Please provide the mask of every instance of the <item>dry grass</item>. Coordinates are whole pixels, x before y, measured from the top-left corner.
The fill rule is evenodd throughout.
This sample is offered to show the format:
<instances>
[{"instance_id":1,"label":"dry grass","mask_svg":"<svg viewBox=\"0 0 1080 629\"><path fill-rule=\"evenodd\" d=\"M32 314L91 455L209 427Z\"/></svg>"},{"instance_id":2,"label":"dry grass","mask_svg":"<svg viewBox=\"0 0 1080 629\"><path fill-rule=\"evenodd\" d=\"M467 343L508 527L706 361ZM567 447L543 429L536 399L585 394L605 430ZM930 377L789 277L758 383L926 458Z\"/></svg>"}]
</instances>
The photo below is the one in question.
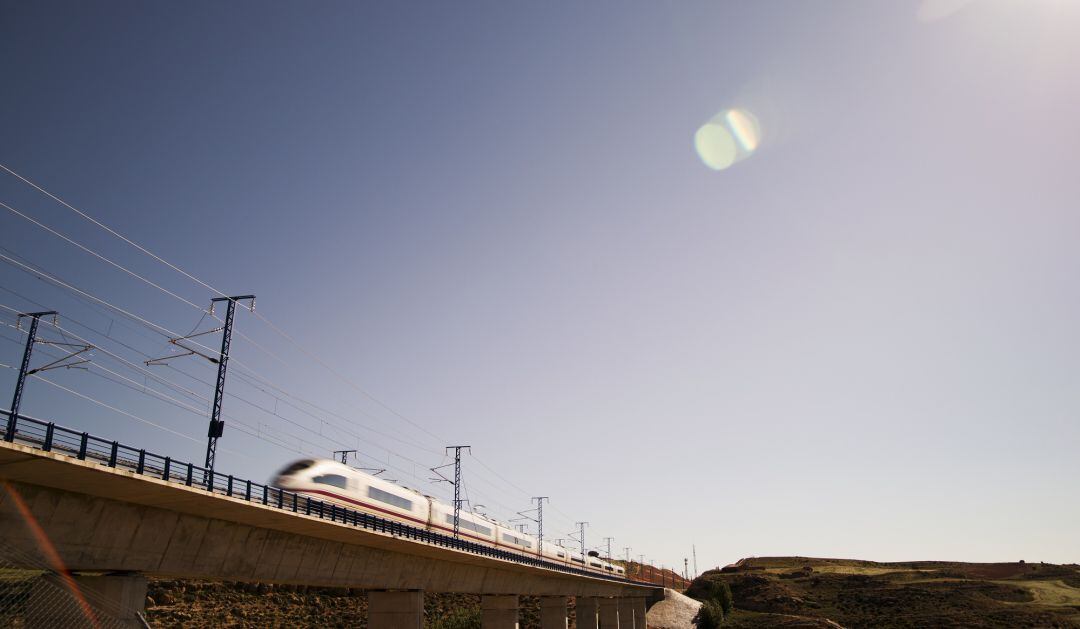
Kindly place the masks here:
<instances>
[{"instance_id":1,"label":"dry grass","mask_svg":"<svg viewBox=\"0 0 1080 629\"><path fill-rule=\"evenodd\" d=\"M1060 580L1033 581L1003 580L994 582L1005 584L1014 585L1029 589L1035 597L1034 603L1047 606L1074 607L1080 609L1080 589L1068 585Z\"/></svg>"}]
</instances>

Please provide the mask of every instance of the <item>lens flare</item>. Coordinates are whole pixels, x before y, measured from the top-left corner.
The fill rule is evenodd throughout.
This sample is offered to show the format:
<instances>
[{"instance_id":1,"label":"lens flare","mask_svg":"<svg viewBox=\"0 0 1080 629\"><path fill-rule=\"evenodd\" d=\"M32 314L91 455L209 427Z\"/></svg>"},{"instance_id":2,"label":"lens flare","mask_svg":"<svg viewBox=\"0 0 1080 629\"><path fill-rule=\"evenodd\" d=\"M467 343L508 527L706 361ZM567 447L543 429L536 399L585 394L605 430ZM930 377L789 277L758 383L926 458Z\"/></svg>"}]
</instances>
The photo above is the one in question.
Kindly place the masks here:
<instances>
[{"instance_id":1,"label":"lens flare","mask_svg":"<svg viewBox=\"0 0 1080 629\"><path fill-rule=\"evenodd\" d=\"M730 132L722 126L716 124L708 123L699 128L695 135L694 142L697 153L705 165L714 170L724 170L734 163L736 155L735 141Z\"/></svg>"},{"instance_id":2,"label":"lens flare","mask_svg":"<svg viewBox=\"0 0 1080 629\"><path fill-rule=\"evenodd\" d=\"M760 127L756 117L745 109L730 109L719 113L699 128L694 134L694 146L699 157L708 168L715 170L723 170L754 153L760 144L761 138Z\"/></svg>"},{"instance_id":3,"label":"lens flare","mask_svg":"<svg viewBox=\"0 0 1080 629\"><path fill-rule=\"evenodd\" d=\"M734 109L727 112L725 118L732 132L744 151L749 152L755 151L760 141L757 121L752 115L743 110Z\"/></svg>"},{"instance_id":4,"label":"lens flare","mask_svg":"<svg viewBox=\"0 0 1080 629\"><path fill-rule=\"evenodd\" d=\"M99 629L100 625L93 610L79 589L52 542L33 514L26 502L13 486L5 481L0 481L0 486L6 491L11 503L20 515L51 567L76 601L84 616L93 629Z\"/></svg>"}]
</instances>

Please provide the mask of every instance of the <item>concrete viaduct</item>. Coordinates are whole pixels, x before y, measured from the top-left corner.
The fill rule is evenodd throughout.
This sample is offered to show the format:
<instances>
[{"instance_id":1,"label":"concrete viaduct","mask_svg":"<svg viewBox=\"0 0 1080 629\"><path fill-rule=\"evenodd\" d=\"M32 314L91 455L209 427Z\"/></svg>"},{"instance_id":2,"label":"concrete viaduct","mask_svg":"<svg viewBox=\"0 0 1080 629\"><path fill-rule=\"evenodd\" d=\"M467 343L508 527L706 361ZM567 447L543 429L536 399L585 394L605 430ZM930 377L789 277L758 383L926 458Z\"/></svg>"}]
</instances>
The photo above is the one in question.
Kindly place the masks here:
<instances>
[{"instance_id":1,"label":"concrete viaduct","mask_svg":"<svg viewBox=\"0 0 1080 629\"><path fill-rule=\"evenodd\" d=\"M140 626L146 590L145 575L344 587L367 590L370 629L419 629L423 621L423 592L480 593L483 629L517 629L519 595L540 596L542 629L567 629L567 597L577 597L578 628L587 629L645 629L646 606L663 598L662 587L528 564L509 558L464 551L433 540L411 538L400 528L360 527L344 513L309 515L306 509L266 500L252 500L250 484L234 487L234 479L228 477L228 491L217 492L217 481L211 476L212 491L192 485L191 467L179 470L179 482L165 463L165 480L146 473L145 454L140 454L134 471L119 464L115 442L108 461L86 455L87 436L82 437L82 452L47 445L53 438L53 427L46 437L0 441L0 527L5 545L29 568L48 566L75 574L74 583L100 603L99 614L122 626ZM48 609L39 611L38 624L49 626ZM79 573L104 573L98 577Z\"/></svg>"}]
</instances>

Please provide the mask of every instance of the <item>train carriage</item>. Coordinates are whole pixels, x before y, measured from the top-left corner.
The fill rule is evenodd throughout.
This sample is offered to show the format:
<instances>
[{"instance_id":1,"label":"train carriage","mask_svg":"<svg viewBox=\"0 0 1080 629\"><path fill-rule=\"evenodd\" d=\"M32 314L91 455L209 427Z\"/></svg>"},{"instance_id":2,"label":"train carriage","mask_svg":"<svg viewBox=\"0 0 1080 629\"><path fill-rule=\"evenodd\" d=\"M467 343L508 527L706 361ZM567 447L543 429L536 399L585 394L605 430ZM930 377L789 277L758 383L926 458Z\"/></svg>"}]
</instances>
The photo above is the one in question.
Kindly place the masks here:
<instances>
[{"instance_id":1,"label":"train carriage","mask_svg":"<svg viewBox=\"0 0 1080 629\"><path fill-rule=\"evenodd\" d=\"M288 490L306 493L346 506L401 520L422 528L429 528L432 499L416 491L359 471L336 461L324 460L303 460L292 464L280 472L274 482L278 486Z\"/></svg>"},{"instance_id":2,"label":"train carriage","mask_svg":"<svg viewBox=\"0 0 1080 629\"><path fill-rule=\"evenodd\" d=\"M461 511L458 518L459 526L459 535L467 540L496 545L496 538L497 524L489 519L471 512ZM430 508L430 519L428 525L431 530L447 534L453 534L454 521L453 508L433 499Z\"/></svg>"},{"instance_id":3,"label":"train carriage","mask_svg":"<svg viewBox=\"0 0 1080 629\"><path fill-rule=\"evenodd\" d=\"M286 490L309 494L321 499L355 509L398 520L424 529L449 535L455 530L453 508L417 491L363 472L336 461L324 459L305 459L291 464L279 472L272 484ZM540 545L536 537L517 531L508 525L471 512L460 512L458 518L458 533L461 538L529 555L538 556L550 561L604 575L626 577L624 569L601 559L593 550L586 556L550 542Z\"/></svg>"}]
</instances>

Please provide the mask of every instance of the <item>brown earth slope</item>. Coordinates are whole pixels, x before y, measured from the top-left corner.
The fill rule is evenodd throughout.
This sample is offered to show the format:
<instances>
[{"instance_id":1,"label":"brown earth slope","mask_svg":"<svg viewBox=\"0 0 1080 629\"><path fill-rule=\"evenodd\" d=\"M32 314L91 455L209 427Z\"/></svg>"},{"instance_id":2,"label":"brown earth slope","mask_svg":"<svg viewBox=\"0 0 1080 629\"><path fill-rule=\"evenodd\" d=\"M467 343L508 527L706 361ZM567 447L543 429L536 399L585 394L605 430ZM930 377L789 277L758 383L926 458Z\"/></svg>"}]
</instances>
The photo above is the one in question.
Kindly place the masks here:
<instances>
[{"instance_id":1,"label":"brown earth slope","mask_svg":"<svg viewBox=\"0 0 1080 629\"><path fill-rule=\"evenodd\" d=\"M152 627L200 628L221 627L248 628L281 627L337 627L355 629L367 627L367 600L364 591L346 589L191 580L174 580L152 579L148 586L147 619ZM476 595L427 593L425 597L425 626L440 629L467 629L479 627L480 597ZM524 629L539 629L539 600L534 597L521 597L520 626ZM570 615L573 626L572 597Z\"/></svg>"},{"instance_id":2,"label":"brown earth slope","mask_svg":"<svg viewBox=\"0 0 1080 629\"><path fill-rule=\"evenodd\" d=\"M1014 563L979 564L929 561L896 563L796 557L748 558L722 569L703 573L687 591L688 596L703 595L706 580L726 581L733 594L736 610L724 625L734 627L824 627L826 619L847 628L922 628L956 627L975 628L1051 627L1080 627L1080 566Z\"/></svg>"}]
</instances>

